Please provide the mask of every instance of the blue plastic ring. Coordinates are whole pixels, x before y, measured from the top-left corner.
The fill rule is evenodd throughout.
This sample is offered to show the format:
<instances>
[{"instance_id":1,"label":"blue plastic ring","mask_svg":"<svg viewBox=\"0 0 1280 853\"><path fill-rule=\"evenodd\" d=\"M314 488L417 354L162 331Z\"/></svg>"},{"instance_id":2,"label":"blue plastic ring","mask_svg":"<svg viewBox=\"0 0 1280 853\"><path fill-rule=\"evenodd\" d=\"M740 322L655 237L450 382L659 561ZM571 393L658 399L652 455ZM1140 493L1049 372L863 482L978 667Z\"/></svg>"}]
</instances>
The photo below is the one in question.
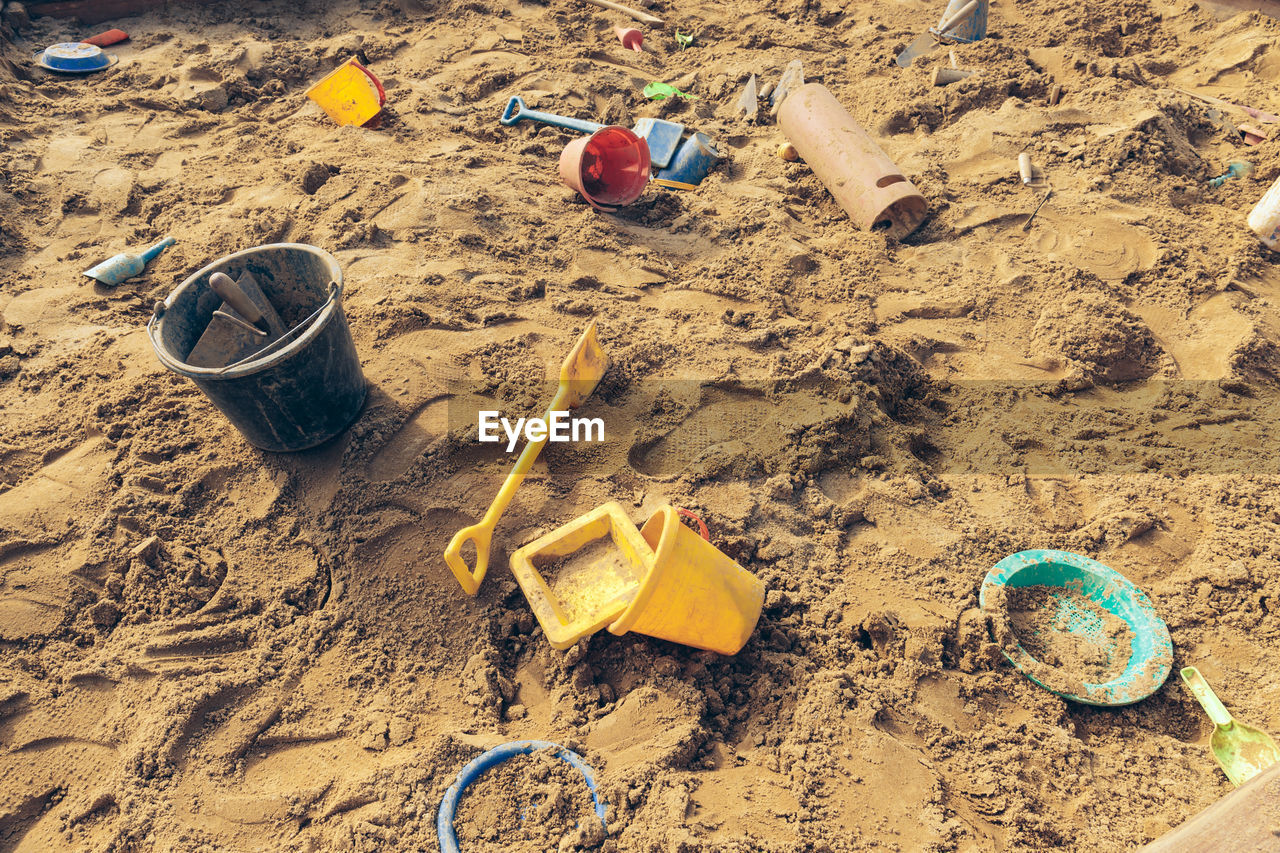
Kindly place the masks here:
<instances>
[{"instance_id":1,"label":"blue plastic ring","mask_svg":"<svg viewBox=\"0 0 1280 853\"><path fill-rule=\"evenodd\" d=\"M519 755L527 754L543 749L555 749L557 756L582 774L591 793L594 809L607 833L605 806L599 799L594 773L581 757L574 752L554 743L540 740L524 740L505 743L483 753L463 767L453 784L448 788L441 802L437 817L438 839L441 853L460 853L453 823L457 806L466 788L482 774L493 767Z\"/></svg>"}]
</instances>

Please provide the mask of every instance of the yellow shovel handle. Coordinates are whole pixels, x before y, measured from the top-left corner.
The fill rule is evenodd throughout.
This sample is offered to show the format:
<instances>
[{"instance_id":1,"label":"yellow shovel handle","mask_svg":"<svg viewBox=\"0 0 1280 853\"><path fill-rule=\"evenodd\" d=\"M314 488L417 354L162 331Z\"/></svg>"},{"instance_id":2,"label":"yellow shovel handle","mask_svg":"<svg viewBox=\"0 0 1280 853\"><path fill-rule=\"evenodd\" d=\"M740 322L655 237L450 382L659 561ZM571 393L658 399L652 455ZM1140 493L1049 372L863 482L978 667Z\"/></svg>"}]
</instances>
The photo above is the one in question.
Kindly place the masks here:
<instances>
[{"instance_id":1,"label":"yellow shovel handle","mask_svg":"<svg viewBox=\"0 0 1280 853\"><path fill-rule=\"evenodd\" d=\"M475 595L486 573L490 555L492 535L496 519L489 521L486 514L486 519L474 525L464 528L456 533L447 547L444 554L447 565L468 595ZM462 548L468 540L473 542L476 550L476 566L474 571L466 565L461 553Z\"/></svg>"},{"instance_id":2,"label":"yellow shovel handle","mask_svg":"<svg viewBox=\"0 0 1280 853\"><path fill-rule=\"evenodd\" d=\"M495 527L546 443L547 438L527 443L513 468L481 521L457 532L445 550L446 563L464 590L470 595L475 595L486 573L490 556L492 537ZM550 422L552 413L562 410L569 391L566 383L562 383L549 408L546 420ZM476 546L476 565L473 571L467 566L461 554L462 547L470 539Z\"/></svg>"}]
</instances>

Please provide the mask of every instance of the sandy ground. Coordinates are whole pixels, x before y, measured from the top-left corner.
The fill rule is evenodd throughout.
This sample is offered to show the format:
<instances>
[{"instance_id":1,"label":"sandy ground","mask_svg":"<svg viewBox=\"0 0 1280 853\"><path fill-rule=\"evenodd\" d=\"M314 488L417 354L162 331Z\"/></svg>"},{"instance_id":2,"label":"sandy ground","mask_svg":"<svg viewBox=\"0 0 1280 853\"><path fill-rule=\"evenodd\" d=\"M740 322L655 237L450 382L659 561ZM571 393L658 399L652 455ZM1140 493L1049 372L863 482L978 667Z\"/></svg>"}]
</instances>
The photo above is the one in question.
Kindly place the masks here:
<instances>
[{"instance_id":1,"label":"sandy ground","mask_svg":"<svg viewBox=\"0 0 1280 853\"><path fill-rule=\"evenodd\" d=\"M90 35L72 22L43 19L3 52L0 100L0 850L435 850L434 810L459 768L486 747L515 738L549 738L580 751L599 773L608 807L608 839L563 830L564 844L624 851L1131 850L1230 791L1207 751L1209 723L1175 677L1144 703L1113 710L1073 705L1032 685L996 653L976 601L981 578L1000 557L1025 548L1060 547L1101 559L1146 590L1170 626L1177 666L1196 664L1240 718L1280 733L1280 499L1276 466L1279 272L1243 219L1280 170L1280 141L1244 147L1224 114L1175 90L1195 90L1280 113L1280 24L1256 13L1212 14L1190 1L995 2L987 40L954 51L979 76L942 89L928 81L944 50L903 71L891 57L941 14L936 2L660 2L653 9L697 39L686 52L654 27L644 56L624 51L610 30L625 19L573 1L235 1L114 21L133 35L114 70L79 80L33 69L35 46ZM234 250L277 241L309 242L335 254L346 273L346 309L371 389L362 417L335 443L298 455L270 455L248 447L191 383L161 368L143 330L153 304L199 267ZM640 520L664 501L698 510L719 546L766 581L767 604L754 637L735 658L604 632L565 653L550 650L504 564L511 549L610 499ZM804 164L777 159L778 128L737 118L732 106L750 72L769 82L797 57L869 128L931 202L930 219L902 243L855 229ZM593 316L614 364L584 412L607 420L603 445L548 448L498 529L496 561L478 598L464 596L440 559L449 537L483 512L510 464L502 448L474 442L474 408L482 402L519 416L541 411L563 354ZM556 159L571 135L496 121L511 94L545 110L623 123L657 114L709 132L729 156L695 193L652 190L618 216L596 213L557 181ZM335 127L302 92L357 51L387 86L390 108L380 130ZM108 289L79 276L92 263L168 234L179 241L141 277ZM701 98L651 105L638 92L655 78ZM1207 187L1237 157L1257 165L1251 177ZM1032 188L1018 182L1014 158L1027 149L1041 173ZM1028 231L1021 226L1049 183L1055 192Z\"/></svg>"}]
</instances>

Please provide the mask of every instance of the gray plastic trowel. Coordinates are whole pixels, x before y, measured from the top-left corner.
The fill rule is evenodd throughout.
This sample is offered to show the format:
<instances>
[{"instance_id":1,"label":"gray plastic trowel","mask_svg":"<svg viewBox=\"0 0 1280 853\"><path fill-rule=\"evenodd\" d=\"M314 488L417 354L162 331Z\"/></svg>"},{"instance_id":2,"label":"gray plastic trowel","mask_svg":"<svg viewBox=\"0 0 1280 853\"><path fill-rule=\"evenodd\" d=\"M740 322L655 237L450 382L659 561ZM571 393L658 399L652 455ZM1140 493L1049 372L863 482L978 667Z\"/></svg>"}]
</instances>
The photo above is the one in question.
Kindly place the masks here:
<instances>
[{"instance_id":1,"label":"gray plastic trowel","mask_svg":"<svg viewBox=\"0 0 1280 853\"><path fill-rule=\"evenodd\" d=\"M209 281L210 288L225 301L215 310L208 326L186 359L187 364L197 367L220 368L241 361L275 341L286 332L282 321L250 273L246 270L237 282L222 272L211 274Z\"/></svg>"},{"instance_id":2,"label":"gray plastic trowel","mask_svg":"<svg viewBox=\"0 0 1280 853\"><path fill-rule=\"evenodd\" d=\"M936 29L925 32L908 45L895 59L896 64L902 67L909 67L917 57L931 50L938 45L946 34L969 18L978 8L979 0L972 0L949 18L941 21Z\"/></svg>"}]
</instances>

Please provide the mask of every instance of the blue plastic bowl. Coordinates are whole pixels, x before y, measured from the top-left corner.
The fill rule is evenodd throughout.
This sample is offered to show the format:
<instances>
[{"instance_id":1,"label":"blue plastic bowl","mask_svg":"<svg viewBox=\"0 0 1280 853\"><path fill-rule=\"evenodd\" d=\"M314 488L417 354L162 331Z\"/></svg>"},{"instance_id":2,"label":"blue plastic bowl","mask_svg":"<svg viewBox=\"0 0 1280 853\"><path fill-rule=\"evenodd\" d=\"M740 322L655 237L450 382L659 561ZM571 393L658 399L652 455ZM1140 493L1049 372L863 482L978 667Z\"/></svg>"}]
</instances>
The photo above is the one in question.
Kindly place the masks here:
<instances>
[{"instance_id":1,"label":"blue plastic bowl","mask_svg":"<svg viewBox=\"0 0 1280 853\"><path fill-rule=\"evenodd\" d=\"M582 774L591 794L595 812L606 832L608 828L605 818L606 806L600 799L594 772L578 754L557 744L539 740L525 740L509 742L493 748L479 756L463 767L454 783L447 790L437 813L438 839L441 853L461 853L453 825L456 808L466 788L487 770L519 755L528 754L541 749L555 749L557 756Z\"/></svg>"},{"instance_id":2,"label":"blue plastic bowl","mask_svg":"<svg viewBox=\"0 0 1280 853\"><path fill-rule=\"evenodd\" d=\"M38 54L38 64L48 70L69 73L86 73L102 70L115 64L119 57L104 53L100 47L86 43L59 43L46 48Z\"/></svg>"},{"instance_id":3,"label":"blue plastic bowl","mask_svg":"<svg viewBox=\"0 0 1280 853\"><path fill-rule=\"evenodd\" d=\"M996 589L1044 585L1080 593L1107 612L1125 621L1134 635L1130 657L1121 673L1106 683L1090 683L1037 661L1014 637L1011 646L1001 649L1008 660L1033 682L1064 698L1094 706L1115 706L1131 704L1148 697L1162 685L1172 670L1172 645L1168 630L1147 595L1115 570L1082 555L1056 550L1027 550L1004 558L987 573L980 591L980 607L994 620L1008 620L1008 614L995 612ZM1063 601L1058 618L1072 634L1095 634L1100 628L1096 614L1085 613Z\"/></svg>"}]
</instances>

